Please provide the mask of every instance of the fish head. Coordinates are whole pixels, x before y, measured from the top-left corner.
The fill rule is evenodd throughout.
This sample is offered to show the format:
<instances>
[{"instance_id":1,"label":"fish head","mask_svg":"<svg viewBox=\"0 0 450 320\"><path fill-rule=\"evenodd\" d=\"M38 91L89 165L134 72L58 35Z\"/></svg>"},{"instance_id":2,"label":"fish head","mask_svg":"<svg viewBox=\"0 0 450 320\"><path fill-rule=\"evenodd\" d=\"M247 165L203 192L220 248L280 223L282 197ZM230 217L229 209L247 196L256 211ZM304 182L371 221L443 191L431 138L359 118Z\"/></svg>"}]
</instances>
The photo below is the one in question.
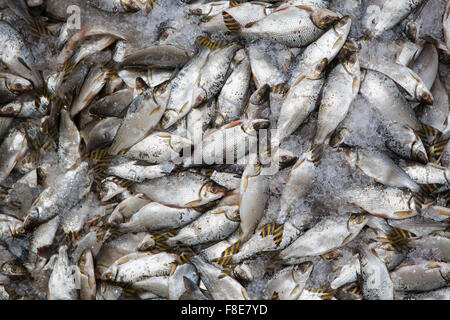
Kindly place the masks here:
<instances>
[{"instance_id":1,"label":"fish head","mask_svg":"<svg viewBox=\"0 0 450 320\"><path fill-rule=\"evenodd\" d=\"M281 169L287 168L287 167L291 166L297 162L298 158L298 157L291 153L286 150L280 150L280 153L278 159L278 164Z\"/></svg>"},{"instance_id":2,"label":"fish head","mask_svg":"<svg viewBox=\"0 0 450 320\"><path fill-rule=\"evenodd\" d=\"M334 132L334 133L331 137L329 143L331 147L335 148L346 145L345 144L345 140L347 140L346 138L350 136L351 133L350 130L344 127L343 127Z\"/></svg>"},{"instance_id":3,"label":"fish head","mask_svg":"<svg viewBox=\"0 0 450 320\"><path fill-rule=\"evenodd\" d=\"M235 267L233 272L236 277L245 281L252 281L254 278L251 272L251 270L249 266L245 264L239 264L239 265Z\"/></svg>"},{"instance_id":4,"label":"fish head","mask_svg":"<svg viewBox=\"0 0 450 320\"><path fill-rule=\"evenodd\" d=\"M239 49L235 54L233 60L234 63L239 64L247 58L247 53L246 55L245 49Z\"/></svg>"},{"instance_id":5,"label":"fish head","mask_svg":"<svg viewBox=\"0 0 450 320\"><path fill-rule=\"evenodd\" d=\"M26 274L28 272L27 271L23 266L16 262L5 262L1 267L0 272L4 274L5 275L13 277L22 276Z\"/></svg>"},{"instance_id":6,"label":"fish head","mask_svg":"<svg viewBox=\"0 0 450 320\"><path fill-rule=\"evenodd\" d=\"M18 114L19 114L22 108L22 104L18 101L14 101L10 103L5 105L0 108L0 115L3 116L8 116L13 117Z\"/></svg>"},{"instance_id":7,"label":"fish head","mask_svg":"<svg viewBox=\"0 0 450 320\"><path fill-rule=\"evenodd\" d=\"M91 250L87 249L82 254L79 260L78 265L81 271L92 270L94 269L94 263L93 256Z\"/></svg>"},{"instance_id":8,"label":"fish head","mask_svg":"<svg viewBox=\"0 0 450 320\"><path fill-rule=\"evenodd\" d=\"M190 141L189 139L176 135L172 135L170 139L170 145L173 150L178 153L185 149L191 149L192 145L191 139Z\"/></svg>"},{"instance_id":9,"label":"fish head","mask_svg":"<svg viewBox=\"0 0 450 320\"><path fill-rule=\"evenodd\" d=\"M166 129L173 125L173 124L177 122L179 117L177 112L173 110L169 110L165 112L161 120L161 125L162 129Z\"/></svg>"},{"instance_id":10,"label":"fish head","mask_svg":"<svg viewBox=\"0 0 450 320\"><path fill-rule=\"evenodd\" d=\"M416 135L415 140L412 145L411 152L412 157L414 160L423 164L427 164L428 162L428 158L426 150L420 138Z\"/></svg>"},{"instance_id":11,"label":"fish head","mask_svg":"<svg viewBox=\"0 0 450 320\"><path fill-rule=\"evenodd\" d=\"M342 63L345 68L349 73L353 75L359 73L360 67L358 59L358 54L355 52L350 52L345 58Z\"/></svg>"},{"instance_id":12,"label":"fish head","mask_svg":"<svg viewBox=\"0 0 450 320\"><path fill-rule=\"evenodd\" d=\"M362 228L368 222L369 218L366 214L352 214L349 219L348 222L348 230L352 231L353 230L357 230Z\"/></svg>"},{"instance_id":13,"label":"fish head","mask_svg":"<svg viewBox=\"0 0 450 320\"><path fill-rule=\"evenodd\" d=\"M327 28L340 20L340 16L335 12L326 8L320 8L316 10L314 10L311 14L311 19L314 23L315 25L321 29L327 29Z\"/></svg>"},{"instance_id":14,"label":"fish head","mask_svg":"<svg viewBox=\"0 0 450 320\"><path fill-rule=\"evenodd\" d=\"M124 222L124 217L118 212L113 212L109 217L107 221L107 224L113 226L117 226L122 223Z\"/></svg>"},{"instance_id":15,"label":"fish head","mask_svg":"<svg viewBox=\"0 0 450 320\"><path fill-rule=\"evenodd\" d=\"M224 196L227 191L227 189L219 185L214 182L210 181L204 185L203 186L200 191L200 195L201 199L206 200L212 201L220 198Z\"/></svg>"},{"instance_id":16,"label":"fish head","mask_svg":"<svg viewBox=\"0 0 450 320\"><path fill-rule=\"evenodd\" d=\"M297 265L294 267L292 275L295 282L301 281L304 276L311 272L313 267L313 263L311 261L307 261Z\"/></svg>"},{"instance_id":17,"label":"fish head","mask_svg":"<svg viewBox=\"0 0 450 320\"><path fill-rule=\"evenodd\" d=\"M312 71L312 79L318 79L323 77L325 73L326 68L329 62L327 58L324 58L318 62L314 67Z\"/></svg>"},{"instance_id":18,"label":"fish head","mask_svg":"<svg viewBox=\"0 0 450 320\"><path fill-rule=\"evenodd\" d=\"M147 251L154 247L157 244L151 235L147 235L141 242L138 247L138 251Z\"/></svg>"},{"instance_id":19,"label":"fish head","mask_svg":"<svg viewBox=\"0 0 450 320\"><path fill-rule=\"evenodd\" d=\"M121 4L123 8L127 11L131 11L131 12L135 11L139 11L140 9L140 7L138 1L134 0L121 0Z\"/></svg>"},{"instance_id":20,"label":"fish head","mask_svg":"<svg viewBox=\"0 0 450 320\"><path fill-rule=\"evenodd\" d=\"M350 31L351 23L352 22L350 17L349 16L345 16L341 18L333 27L336 33L342 36L347 35L348 35L349 31Z\"/></svg>"},{"instance_id":21,"label":"fish head","mask_svg":"<svg viewBox=\"0 0 450 320\"><path fill-rule=\"evenodd\" d=\"M30 91L33 90L33 85L29 80L19 77L14 77L16 78L8 79L6 81L6 86L11 93L18 94L26 91Z\"/></svg>"},{"instance_id":22,"label":"fish head","mask_svg":"<svg viewBox=\"0 0 450 320\"><path fill-rule=\"evenodd\" d=\"M238 207L231 207L230 209L226 210L225 214L227 218L228 219L232 221L239 222L240 222L240 213Z\"/></svg>"},{"instance_id":23,"label":"fish head","mask_svg":"<svg viewBox=\"0 0 450 320\"><path fill-rule=\"evenodd\" d=\"M112 266L104 272L101 276L101 280L108 281L115 281L115 278L116 280L118 270L116 266Z\"/></svg>"},{"instance_id":24,"label":"fish head","mask_svg":"<svg viewBox=\"0 0 450 320\"><path fill-rule=\"evenodd\" d=\"M416 93L416 97L419 101L428 105L432 105L434 100L432 95L430 91L426 87L423 83L421 83L417 85L415 95Z\"/></svg>"},{"instance_id":25,"label":"fish head","mask_svg":"<svg viewBox=\"0 0 450 320\"><path fill-rule=\"evenodd\" d=\"M345 147L342 151L341 151L345 159L346 159L350 166L354 168L357 167L358 155L357 150L352 148Z\"/></svg>"},{"instance_id":26,"label":"fish head","mask_svg":"<svg viewBox=\"0 0 450 320\"><path fill-rule=\"evenodd\" d=\"M418 40L419 34L419 28L420 28L419 24L415 21L410 21L406 23L405 30L404 30L406 35L411 41L415 42Z\"/></svg>"},{"instance_id":27,"label":"fish head","mask_svg":"<svg viewBox=\"0 0 450 320\"><path fill-rule=\"evenodd\" d=\"M270 126L270 121L266 119L255 119L257 120L252 120L243 124L242 127L243 131L244 131L248 134L252 135L256 135L259 130L265 130L269 128Z\"/></svg>"},{"instance_id":28,"label":"fish head","mask_svg":"<svg viewBox=\"0 0 450 320\"><path fill-rule=\"evenodd\" d=\"M34 226L37 222L39 218L39 210L37 207L33 207L35 208L32 208L26 217L23 223L23 225L22 227L26 230L28 230Z\"/></svg>"}]
</instances>

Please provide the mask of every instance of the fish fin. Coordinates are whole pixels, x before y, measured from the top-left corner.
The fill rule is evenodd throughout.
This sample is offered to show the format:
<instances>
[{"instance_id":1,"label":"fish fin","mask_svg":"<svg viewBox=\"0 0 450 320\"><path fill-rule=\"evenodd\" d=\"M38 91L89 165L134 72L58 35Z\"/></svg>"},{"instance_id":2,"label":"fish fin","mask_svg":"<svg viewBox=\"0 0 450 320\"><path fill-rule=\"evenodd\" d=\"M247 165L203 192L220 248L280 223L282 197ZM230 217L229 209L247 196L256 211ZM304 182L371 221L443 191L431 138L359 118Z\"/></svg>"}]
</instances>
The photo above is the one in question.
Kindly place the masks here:
<instances>
[{"instance_id":1,"label":"fish fin","mask_svg":"<svg viewBox=\"0 0 450 320\"><path fill-rule=\"evenodd\" d=\"M412 212L413 211L397 211L393 213L395 214L395 215L399 217L406 217L404 218L411 216ZM374 214L377 216L385 218L386 216L387 215L379 214L378 215ZM420 204L420 206L419 209L421 206Z\"/></svg>"},{"instance_id":2,"label":"fish fin","mask_svg":"<svg viewBox=\"0 0 450 320\"><path fill-rule=\"evenodd\" d=\"M343 39L342 37L339 37L337 41L334 43L333 48L334 49L340 46L344 40Z\"/></svg>"},{"instance_id":3,"label":"fish fin","mask_svg":"<svg viewBox=\"0 0 450 320\"><path fill-rule=\"evenodd\" d=\"M312 7L305 5L297 5L294 7L305 10L309 12L310 12L314 11Z\"/></svg>"},{"instance_id":4,"label":"fish fin","mask_svg":"<svg viewBox=\"0 0 450 320\"><path fill-rule=\"evenodd\" d=\"M307 77L304 75L302 75L295 81L294 86L295 86L297 85Z\"/></svg>"},{"instance_id":5,"label":"fish fin","mask_svg":"<svg viewBox=\"0 0 450 320\"><path fill-rule=\"evenodd\" d=\"M241 28L240 24L227 12L223 10L222 14L225 25L230 33L235 34L240 32Z\"/></svg>"}]
</instances>

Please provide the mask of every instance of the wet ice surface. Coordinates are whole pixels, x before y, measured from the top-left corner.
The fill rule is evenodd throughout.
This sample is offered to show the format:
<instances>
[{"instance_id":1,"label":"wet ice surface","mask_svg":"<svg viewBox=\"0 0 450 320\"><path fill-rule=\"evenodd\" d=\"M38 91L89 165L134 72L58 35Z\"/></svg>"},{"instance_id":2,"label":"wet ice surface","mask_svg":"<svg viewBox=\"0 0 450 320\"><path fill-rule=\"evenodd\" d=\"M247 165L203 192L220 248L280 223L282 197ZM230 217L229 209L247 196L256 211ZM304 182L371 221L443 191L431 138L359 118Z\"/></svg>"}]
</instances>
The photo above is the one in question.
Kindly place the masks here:
<instances>
[{"instance_id":1,"label":"wet ice surface","mask_svg":"<svg viewBox=\"0 0 450 320\"><path fill-rule=\"evenodd\" d=\"M47 11L59 19L67 19L67 6L74 5L80 7L81 19L81 26L92 25L115 31L127 36L126 47L127 53L156 44L162 27L174 28L167 42L184 48L191 52L196 51L196 40L199 35L205 35L198 26L198 17L187 17L187 6L179 1L157 1L150 15L143 12L120 14L109 14L88 6L85 1L67 0L63 1L48 1ZM325 144L322 160L317 171L316 182L307 196L296 201L291 213L293 219L305 214L312 215L314 224L325 217L332 219L338 215L345 215L355 210L344 203L340 196L341 191L350 187L364 187L375 183L372 179L349 166L340 149L335 149ZM369 1L349 0L331 1L330 8L338 11L343 15L350 15L353 21L350 37L354 39L361 39L361 55L370 60L391 61L397 52L393 41L405 38L401 24L385 32L381 38L365 42L364 38L367 34L369 5L382 5L384 0ZM347 142L351 145L367 148L374 148L388 152L396 160L395 156L386 149L385 143L387 138L381 121L374 110L360 95L351 107L347 116L340 126L349 129L351 133ZM53 59L59 53L51 36L43 36L38 39L34 38L27 32L22 33L29 44L36 59L38 67L43 73L58 70L59 66L54 64ZM420 35L443 41L441 17L444 1L440 0L430 0L419 13ZM246 261L255 271L255 279L247 283L243 283L251 299L267 299L266 287L268 276L264 270L271 266L272 255L264 254ZM281 147L300 156L310 148L317 123L318 113L316 109L304 124L282 143ZM289 175L290 167L277 173L269 178L269 200L259 227L271 222L278 216L280 208L280 198ZM263 50L271 59L278 69L289 76L289 67L295 65L295 56L299 55L301 50L289 49L280 44L267 41L251 41L251 44ZM306 288L325 288L335 276L332 269L332 261L319 257L310 257L314 262L314 269L307 283ZM65 172L55 164L57 154L52 150L42 156L41 166L45 171L46 184L52 185ZM337 265L342 266L363 246L367 246L368 240L365 236L366 229L352 241L343 247ZM443 260L434 249L412 248L409 252L405 261L413 263L429 260ZM18 281L14 288L17 295L38 298L45 296L42 288L36 288L27 281ZM24 260L31 236L27 235L24 239L14 239L8 243L8 248L15 256ZM441 54L439 72L442 81L448 93L450 93L450 80L449 58ZM103 54L96 54L84 61L86 72L89 67L109 60L110 54L106 49ZM264 115L269 117L273 125L277 121L278 113L277 108L272 108L272 112L267 111ZM9 16L7 12L2 12L4 17L16 22L18 27L25 28L24 20ZM4 184L12 185L21 175L14 171ZM93 201L85 205L94 212L99 211L99 202ZM38 195L34 193L27 196L26 206L30 207ZM68 80L76 84L81 82L85 73L76 73L79 77ZM213 39L227 38L228 34L212 34ZM110 203L118 203L123 199L119 196L112 199ZM282 52L291 51L292 60L288 59ZM69 214L70 210L58 214L63 218ZM279 79L276 83L282 83L287 79ZM21 212L20 219L27 213ZM44 275L41 282L47 281Z\"/></svg>"}]
</instances>

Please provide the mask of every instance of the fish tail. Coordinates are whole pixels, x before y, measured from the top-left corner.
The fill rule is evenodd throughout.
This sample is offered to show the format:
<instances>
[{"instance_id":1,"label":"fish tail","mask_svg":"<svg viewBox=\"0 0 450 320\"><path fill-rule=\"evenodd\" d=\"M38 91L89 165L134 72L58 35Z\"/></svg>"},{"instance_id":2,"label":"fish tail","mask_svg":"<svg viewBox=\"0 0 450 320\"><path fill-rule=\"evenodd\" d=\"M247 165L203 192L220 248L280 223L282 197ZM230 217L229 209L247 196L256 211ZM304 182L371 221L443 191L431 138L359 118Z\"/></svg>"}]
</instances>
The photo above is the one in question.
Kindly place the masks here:
<instances>
[{"instance_id":1,"label":"fish tail","mask_svg":"<svg viewBox=\"0 0 450 320\"><path fill-rule=\"evenodd\" d=\"M312 162L313 162L315 166L317 166L321 163L323 152L323 145L321 144L316 144L312 146L309 151L312 153Z\"/></svg>"},{"instance_id":2,"label":"fish tail","mask_svg":"<svg viewBox=\"0 0 450 320\"><path fill-rule=\"evenodd\" d=\"M230 33L235 34L239 33L241 29L241 27L240 25L228 12L224 11L223 10L222 14L225 25Z\"/></svg>"},{"instance_id":3,"label":"fish tail","mask_svg":"<svg viewBox=\"0 0 450 320\"><path fill-rule=\"evenodd\" d=\"M343 59L345 59L354 53L358 52L358 46L355 40L348 38L347 39L344 44L340 51L339 56Z\"/></svg>"},{"instance_id":4,"label":"fish tail","mask_svg":"<svg viewBox=\"0 0 450 320\"><path fill-rule=\"evenodd\" d=\"M443 137L441 133L440 135L436 137L428 148L429 158L430 162L434 163L438 162L443 152L446 147L449 140L450 139L443 139Z\"/></svg>"},{"instance_id":5,"label":"fish tail","mask_svg":"<svg viewBox=\"0 0 450 320\"><path fill-rule=\"evenodd\" d=\"M52 36L53 36L52 32L50 31L46 25L37 19L33 19L33 21L27 25L27 27L33 37L38 38L43 35Z\"/></svg>"},{"instance_id":6,"label":"fish tail","mask_svg":"<svg viewBox=\"0 0 450 320\"><path fill-rule=\"evenodd\" d=\"M230 0L230 4L229 5L230 7L234 7L239 5L243 3L243 0Z\"/></svg>"},{"instance_id":7,"label":"fish tail","mask_svg":"<svg viewBox=\"0 0 450 320\"><path fill-rule=\"evenodd\" d=\"M224 267L228 266L232 264L232 256L239 251L241 244L242 244L240 240L235 243L226 249L222 252L220 257L212 261L214 262L223 267Z\"/></svg>"},{"instance_id":8,"label":"fish tail","mask_svg":"<svg viewBox=\"0 0 450 320\"><path fill-rule=\"evenodd\" d=\"M393 228L391 232L389 232L387 236L387 240L391 245L395 251L402 251L402 249L406 248L408 244L410 238L412 238L416 236L415 234L409 231L398 228Z\"/></svg>"},{"instance_id":9,"label":"fish tail","mask_svg":"<svg viewBox=\"0 0 450 320\"><path fill-rule=\"evenodd\" d=\"M282 240L284 229L284 224L280 225L275 223L271 223L266 225L260 229L260 235L264 238L270 235L272 235L277 248L278 248Z\"/></svg>"},{"instance_id":10,"label":"fish tail","mask_svg":"<svg viewBox=\"0 0 450 320\"><path fill-rule=\"evenodd\" d=\"M201 36L197 38L198 42L201 46L209 48L211 50L219 49L224 47L230 43L229 41L221 40L213 41L209 38L207 37Z\"/></svg>"},{"instance_id":11,"label":"fish tail","mask_svg":"<svg viewBox=\"0 0 450 320\"><path fill-rule=\"evenodd\" d=\"M188 263L190 263L190 259L197 254L189 247L185 245L181 244L182 245L178 245L178 247L180 251L179 257L177 260L177 264L180 265Z\"/></svg>"},{"instance_id":12,"label":"fish tail","mask_svg":"<svg viewBox=\"0 0 450 320\"><path fill-rule=\"evenodd\" d=\"M272 93L284 96L288 91L289 89L286 83L281 83L272 87L271 91Z\"/></svg>"},{"instance_id":13,"label":"fish tail","mask_svg":"<svg viewBox=\"0 0 450 320\"><path fill-rule=\"evenodd\" d=\"M279 293L275 291L274 291L272 295L271 300L280 300Z\"/></svg>"},{"instance_id":14,"label":"fish tail","mask_svg":"<svg viewBox=\"0 0 450 320\"><path fill-rule=\"evenodd\" d=\"M433 194L440 189L443 185L441 184L423 184L419 186L419 191L413 194L413 200L416 208L420 210L421 209L430 202L430 198L433 198Z\"/></svg>"},{"instance_id":15,"label":"fish tail","mask_svg":"<svg viewBox=\"0 0 450 320\"><path fill-rule=\"evenodd\" d=\"M153 9L155 2L155 0L146 0L145 4L146 8L146 10L145 8L146 13L150 13Z\"/></svg>"},{"instance_id":16,"label":"fish tail","mask_svg":"<svg viewBox=\"0 0 450 320\"><path fill-rule=\"evenodd\" d=\"M167 243L167 239L174 237L178 233L175 231L171 231L167 232L152 236L152 240L153 239L155 243L153 247L155 249L153 250L162 251L166 251L170 249L170 248Z\"/></svg>"}]
</instances>

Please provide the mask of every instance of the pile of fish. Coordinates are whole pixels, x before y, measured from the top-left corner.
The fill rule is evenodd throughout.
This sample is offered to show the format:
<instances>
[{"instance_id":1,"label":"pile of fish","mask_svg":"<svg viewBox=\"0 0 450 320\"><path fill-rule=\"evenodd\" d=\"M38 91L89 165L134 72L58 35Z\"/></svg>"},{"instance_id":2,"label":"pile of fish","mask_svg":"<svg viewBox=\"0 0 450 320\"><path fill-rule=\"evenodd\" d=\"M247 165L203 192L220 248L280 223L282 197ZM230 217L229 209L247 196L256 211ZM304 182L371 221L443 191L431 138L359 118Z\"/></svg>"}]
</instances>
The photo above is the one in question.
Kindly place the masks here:
<instances>
[{"instance_id":1,"label":"pile of fish","mask_svg":"<svg viewBox=\"0 0 450 320\"><path fill-rule=\"evenodd\" d=\"M0 0L0 300L23 299L75 300L160 299L178 300L275 299L285 300L450 299L450 105L450 0L269 0L263 1L145 0Z\"/></svg>"}]
</instances>

